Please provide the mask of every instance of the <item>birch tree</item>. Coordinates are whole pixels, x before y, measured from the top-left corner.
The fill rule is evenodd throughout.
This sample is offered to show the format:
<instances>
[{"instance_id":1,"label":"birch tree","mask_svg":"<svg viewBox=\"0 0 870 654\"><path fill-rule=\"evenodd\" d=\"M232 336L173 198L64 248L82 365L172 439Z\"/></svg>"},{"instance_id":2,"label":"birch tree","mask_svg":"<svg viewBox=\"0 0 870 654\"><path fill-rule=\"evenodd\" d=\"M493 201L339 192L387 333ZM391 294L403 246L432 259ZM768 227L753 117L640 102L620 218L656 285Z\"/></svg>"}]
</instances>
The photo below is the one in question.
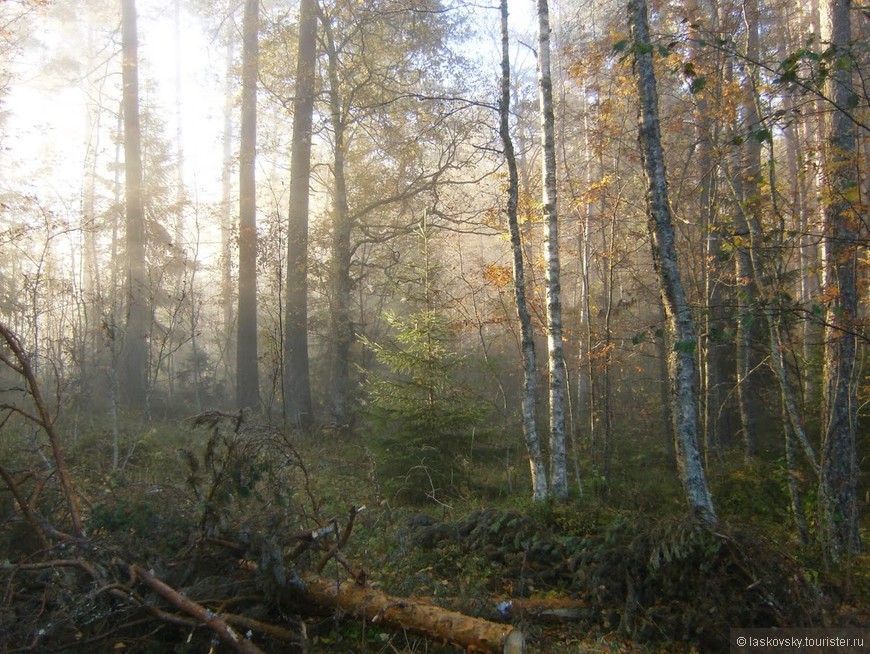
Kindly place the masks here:
<instances>
[{"instance_id":1,"label":"birch tree","mask_svg":"<svg viewBox=\"0 0 870 654\"><path fill-rule=\"evenodd\" d=\"M657 273L672 347L668 354L670 400L674 422L676 456L684 492L693 515L704 524L714 524L717 518L701 459L698 438L698 381L696 361L697 338L691 309L682 283L670 205L658 110L658 98L649 30L646 0L628 0L629 28L633 43L633 53L639 105L639 141L643 166L647 182L646 202L649 214L648 223L653 259Z\"/></svg>"},{"instance_id":2,"label":"birch tree","mask_svg":"<svg viewBox=\"0 0 870 654\"><path fill-rule=\"evenodd\" d=\"M518 171L514 147L510 132L510 111L511 81L507 0L500 1L502 58L501 63L501 93L499 105L500 131L508 173L508 195L506 212L508 221L512 253L514 292L517 313L521 330L521 346L523 365L522 421L524 435L529 455L533 499L538 502L546 499L548 493L546 471L536 426L537 360L533 327L525 293L525 280L522 241L518 221L518 196L519 190Z\"/></svg>"},{"instance_id":3,"label":"birch tree","mask_svg":"<svg viewBox=\"0 0 870 654\"><path fill-rule=\"evenodd\" d=\"M538 40L538 88L542 152L543 204L543 214L545 223L546 299L549 387L550 469L551 492L556 499L565 500L568 495L565 403L565 392L566 380L562 331L558 217L557 202L555 136L550 51L550 28L548 0L537 0Z\"/></svg>"}]
</instances>

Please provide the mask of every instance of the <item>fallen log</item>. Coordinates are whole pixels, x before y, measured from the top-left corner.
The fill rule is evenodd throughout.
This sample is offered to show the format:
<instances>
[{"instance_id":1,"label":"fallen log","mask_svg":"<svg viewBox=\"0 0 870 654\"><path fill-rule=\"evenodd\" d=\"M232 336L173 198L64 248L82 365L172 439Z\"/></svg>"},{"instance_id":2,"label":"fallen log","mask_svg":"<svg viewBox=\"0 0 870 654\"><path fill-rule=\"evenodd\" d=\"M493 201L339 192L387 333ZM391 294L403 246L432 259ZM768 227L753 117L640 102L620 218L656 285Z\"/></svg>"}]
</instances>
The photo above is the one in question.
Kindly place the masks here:
<instances>
[{"instance_id":1,"label":"fallen log","mask_svg":"<svg viewBox=\"0 0 870 654\"><path fill-rule=\"evenodd\" d=\"M315 602L363 619L375 624L381 624L394 629L403 629L439 641L465 648L468 652L514 654L525 654L525 638L521 631L508 625L499 624L409 599L390 596L374 588L358 585L351 581L338 583L313 574L303 576L307 595Z\"/></svg>"}]
</instances>

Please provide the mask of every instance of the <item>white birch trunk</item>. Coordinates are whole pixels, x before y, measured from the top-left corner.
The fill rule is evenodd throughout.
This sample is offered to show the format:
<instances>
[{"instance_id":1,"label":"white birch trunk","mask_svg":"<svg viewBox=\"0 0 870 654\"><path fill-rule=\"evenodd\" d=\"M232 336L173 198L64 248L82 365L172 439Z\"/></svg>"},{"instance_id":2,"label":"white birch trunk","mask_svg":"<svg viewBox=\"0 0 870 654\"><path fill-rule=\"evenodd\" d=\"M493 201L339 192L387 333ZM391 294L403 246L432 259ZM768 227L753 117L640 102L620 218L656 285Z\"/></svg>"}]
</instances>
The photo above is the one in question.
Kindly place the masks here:
<instances>
[{"instance_id":1,"label":"white birch trunk","mask_svg":"<svg viewBox=\"0 0 870 654\"><path fill-rule=\"evenodd\" d=\"M543 206L546 234L545 247L548 344L549 397L550 449L550 479L552 495L560 501L568 497L565 405L565 390L566 380L562 334L560 273L556 179L555 137L550 55L550 31L548 0L537 0L538 32L538 87L542 149Z\"/></svg>"},{"instance_id":2,"label":"white birch trunk","mask_svg":"<svg viewBox=\"0 0 870 654\"><path fill-rule=\"evenodd\" d=\"M672 346L668 358L670 393L675 429L675 446L678 466L686 498L693 513L702 523L711 524L716 523L716 515L701 459L698 441L698 381L695 357L697 342L693 318L681 280L670 207L658 112L658 101L645 0L629 0L629 25L633 40L637 87L640 104L639 139L644 168L648 183L647 202L650 215L648 222L654 261L658 275Z\"/></svg>"},{"instance_id":3,"label":"white birch trunk","mask_svg":"<svg viewBox=\"0 0 870 654\"><path fill-rule=\"evenodd\" d=\"M513 276L516 307L521 329L521 343L524 379L522 402L523 431L528 451L534 501L544 501L548 493L546 471L536 426L537 364L533 327L525 295L525 289L522 241L518 223L518 172L514 148L510 133L509 119L510 113L510 68L507 0L501 0L502 72L501 76L500 131L509 177L507 214L513 257Z\"/></svg>"}]
</instances>

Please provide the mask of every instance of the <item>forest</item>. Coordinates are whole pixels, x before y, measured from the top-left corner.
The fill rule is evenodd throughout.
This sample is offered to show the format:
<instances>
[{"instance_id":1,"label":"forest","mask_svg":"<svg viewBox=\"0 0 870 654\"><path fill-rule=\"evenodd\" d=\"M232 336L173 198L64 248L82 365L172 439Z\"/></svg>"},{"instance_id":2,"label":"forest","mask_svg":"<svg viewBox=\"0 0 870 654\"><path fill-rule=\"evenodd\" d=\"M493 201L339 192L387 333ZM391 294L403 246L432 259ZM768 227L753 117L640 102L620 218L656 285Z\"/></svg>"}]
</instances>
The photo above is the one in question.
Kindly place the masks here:
<instances>
[{"instance_id":1,"label":"forest","mask_svg":"<svg viewBox=\"0 0 870 654\"><path fill-rule=\"evenodd\" d=\"M848 0L0 0L0 652L737 652L734 629L804 630L863 637L863 646L810 651L859 652L870 644L870 369L870 173L870 6Z\"/></svg>"}]
</instances>

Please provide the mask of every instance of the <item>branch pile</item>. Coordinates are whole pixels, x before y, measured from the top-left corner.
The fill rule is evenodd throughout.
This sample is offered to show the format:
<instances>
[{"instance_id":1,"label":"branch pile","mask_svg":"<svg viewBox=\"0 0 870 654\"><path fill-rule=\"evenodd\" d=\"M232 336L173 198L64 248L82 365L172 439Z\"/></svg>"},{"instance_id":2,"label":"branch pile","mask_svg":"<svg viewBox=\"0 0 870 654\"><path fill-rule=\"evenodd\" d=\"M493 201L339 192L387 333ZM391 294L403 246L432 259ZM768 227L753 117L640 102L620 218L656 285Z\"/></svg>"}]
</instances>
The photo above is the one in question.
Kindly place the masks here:
<instances>
[{"instance_id":1,"label":"branch pile","mask_svg":"<svg viewBox=\"0 0 870 654\"><path fill-rule=\"evenodd\" d=\"M522 652L525 640L518 630L406 598L392 597L370 586L367 573L344 554L362 507L351 507L345 519L324 519L302 458L282 433L248 427L242 413L211 412L195 417L192 426L209 430L202 455L186 448L179 451L187 472L186 489L156 486L132 489L105 502L91 502L75 487L56 426L57 413L43 397L24 347L12 331L0 323L0 359L9 373L24 381L10 401L0 402L0 427L9 427L13 419L36 425L49 443L40 465L17 459L0 466L0 551L6 561L0 564L0 642L10 649L53 650L90 648L135 650L159 643L191 643L205 651L217 644L241 653L306 650L311 636L305 618L314 615L351 616L386 629L411 632L474 652Z\"/></svg>"}]
</instances>

